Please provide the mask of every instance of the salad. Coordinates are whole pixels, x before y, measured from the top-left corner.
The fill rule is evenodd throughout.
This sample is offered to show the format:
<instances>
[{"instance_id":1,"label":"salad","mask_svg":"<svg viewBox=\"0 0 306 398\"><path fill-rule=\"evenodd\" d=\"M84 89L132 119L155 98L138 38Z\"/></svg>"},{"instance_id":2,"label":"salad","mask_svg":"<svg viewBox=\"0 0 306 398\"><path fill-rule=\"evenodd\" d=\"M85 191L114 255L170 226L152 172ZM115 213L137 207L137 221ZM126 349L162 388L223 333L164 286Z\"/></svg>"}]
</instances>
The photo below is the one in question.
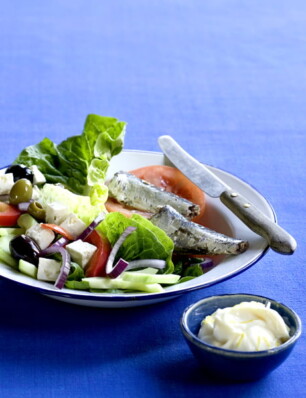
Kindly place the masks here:
<instances>
[{"instance_id":1,"label":"salad","mask_svg":"<svg viewBox=\"0 0 306 398\"><path fill-rule=\"evenodd\" d=\"M209 255L224 254L235 255L247 249L247 242L229 237L210 230L199 224L205 211L205 194L176 169L166 166L153 166L130 171L119 171L107 182L106 177L111 158L122 152L126 123L114 118L95 115L87 115L82 135L71 136L57 145L47 138L35 145L25 148L10 165L0 173L0 261L33 278L52 283L59 289L65 288L99 292L139 292L156 293L164 291L165 286L182 282L201 275L215 266Z\"/></svg>"}]
</instances>

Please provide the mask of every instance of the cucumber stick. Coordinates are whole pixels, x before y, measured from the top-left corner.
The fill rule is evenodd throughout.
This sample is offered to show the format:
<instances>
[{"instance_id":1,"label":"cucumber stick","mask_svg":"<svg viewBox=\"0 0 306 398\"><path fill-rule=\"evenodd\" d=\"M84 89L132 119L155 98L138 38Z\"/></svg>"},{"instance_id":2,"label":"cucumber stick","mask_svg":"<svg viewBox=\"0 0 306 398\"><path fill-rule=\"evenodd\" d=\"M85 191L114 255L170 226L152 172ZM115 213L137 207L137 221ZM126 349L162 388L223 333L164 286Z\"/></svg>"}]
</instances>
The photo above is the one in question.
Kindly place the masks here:
<instances>
[{"instance_id":1,"label":"cucumber stick","mask_svg":"<svg viewBox=\"0 0 306 398\"><path fill-rule=\"evenodd\" d=\"M20 235L24 233L24 229L23 228L5 227L1 227L0 230L0 237L6 236L10 236L8 237L13 238L15 236Z\"/></svg>"},{"instance_id":2,"label":"cucumber stick","mask_svg":"<svg viewBox=\"0 0 306 398\"><path fill-rule=\"evenodd\" d=\"M20 272L31 277L36 279L37 277L37 267L31 263L27 262L27 261L20 259L19 261L18 268Z\"/></svg>"},{"instance_id":3,"label":"cucumber stick","mask_svg":"<svg viewBox=\"0 0 306 398\"><path fill-rule=\"evenodd\" d=\"M14 268L17 268L18 264L18 263L8 252L4 250L0 247L0 262L2 262ZM1 246L1 242L0 244Z\"/></svg>"},{"instance_id":4,"label":"cucumber stick","mask_svg":"<svg viewBox=\"0 0 306 398\"><path fill-rule=\"evenodd\" d=\"M148 284L139 282L123 280L120 276L114 279L103 277L91 277L89 278L83 278L82 281L88 282L91 289L101 289L105 290L112 289L135 290L140 291L151 293L157 293L165 291L160 284L156 283L152 283Z\"/></svg>"},{"instance_id":5,"label":"cucumber stick","mask_svg":"<svg viewBox=\"0 0 306 398\"><path fill-rule=\"evenodd\" d=\"M67 280L65 284L65 287L69 289L85 290L89 290L89 286L88 282L84 281L68 280Z\"/></svg>"},{"instance_id":6,"label":"cucumber stick","mask_svg":"<svg viewBox=\"0 0 306 398\"><path fill-rule=\"evenodd\" d=\"M139 273L152 274L156 274L158 271L158 269L150 267L142 269L136 271L132 271L135 273Z\"/></svg>"},{"instance_id":7,"label":"cucumber stick","mask_svg":"<svg viewBox=\"0 0 306 398\"><path fill-rule=\"evenodd\" d=\"M17 260L12 257L10 252L9 245L10 240L14 237L11 235L7 235L5 236L1 236L0 239L0 262L3 262L8 265L14 268L18 268L18 264Z\"/></svg>"},{"instance_id":8,"label":"cucumber stick","mask_svg":"<svg viewBox=\"0 0 306 398\"><path fill-rule=\"evenodd\" d=\"M18 218L17 222L18 226L25 229L26 230L39 223L30 215L31 214L25 213Z\"/></svg>"},{"instance_id":9,"label":"cucumber stick","mask_svg":"<svg viewBox=\"0 0 306 398\"><path fill-rule=\"evenodd\" d=\"M126 271L121 276L124 281L129 281L137 283L151 284L155 283L162 284L173 284L177 283L180 278L180 275L170 274L154 274L138 273Z\"/></svg>"}]
</instances>

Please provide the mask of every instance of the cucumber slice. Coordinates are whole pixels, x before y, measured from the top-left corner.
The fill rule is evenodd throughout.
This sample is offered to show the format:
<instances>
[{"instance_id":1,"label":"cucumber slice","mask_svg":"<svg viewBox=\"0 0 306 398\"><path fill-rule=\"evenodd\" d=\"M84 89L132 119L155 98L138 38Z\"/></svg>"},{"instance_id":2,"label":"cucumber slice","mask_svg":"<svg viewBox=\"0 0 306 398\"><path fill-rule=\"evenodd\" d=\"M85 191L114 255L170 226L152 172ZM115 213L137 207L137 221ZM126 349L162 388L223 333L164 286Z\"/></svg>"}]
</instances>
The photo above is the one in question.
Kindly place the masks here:
<instances>
[{"instance_id":1,"label":"cucumber slice","mask_svg":"<svg viewBox=\"0 0 306 398\"><path fill-rule=\"evenodd\" d=\"M18 226L25 229L26 230L39 223L30 215L31 214L25 213L18 218L17 222Z\"/></svg>"},{"instance_id":2,"label":"cucumber slice","mask_svg":"<svg viewBox=\"0 0 306 398\"><path fill-rule=\"evenodd\" d=\"M0 261L1 261L10 266L14 268L18 268L18 261L11 256L11 253L9 247L10 240L14 237L11 235L6 235L8 236L4 236L0 237Z\"/></svg>"},{"instance_id":3,"label":"cucumber slice","mask_svg":"<svg viewBox=\"0 0 306 398\"><path fill-rule=\"evenodd\" d=\"M1 228L0 229L0 237L6 236L10 236L11 238L15 236L20 235L24 233L24 229L22 228L15 228L7 227L3 227Z\"/></svg>"},{"instance_id":4,"label":"cucumber slice","mask_svg":"<svg viewBox=\"0 0 306 398\"><path fill-rule=\"evenodd\" d=\"M85 281L67 280L65 284L65 287L69 289L84 290L89 290L89 283Z\"/></svg>"},{"instance_id":5,"label":"cucumber slice","mask_svg":"<svg viewBox=\"0 0 306 398\"><path fill-rule=\"evenodd\" d=\"M20 272L31 277L35 279L37 278L37 267L31 263L21 259L20 258L18 268Z\"/></svg>"},{"instance_id":6,"label":"cucumber slice","mask_svg":"<svg viewBox=\"0 0 306 398\"><path fill-rule=\"evenodd\" d=\"M18 262L9 254L0 247L0 262L3 262L8 265L14 268L17 268L18 266Z\"/></svg>"},{"instance_id":7,"label":"cucumber slice","mask_svg":"<svg viewBox=\"0 0 306 398\"><path fill-rule=\"evenodd\" d=\"M178 282L180 278L180 275L172 274L149 274L126 271L121 276L124 281L128 281L137 283L150 284L158 283L159 284L174 284Z\"/></svg>"},{"instance_id":8,"label":"cucumber slice","mask_svg":"<svg viewBox=\"0 0 306 398\"><path fill-rule=\"evenodd\" d=\"M88 278L82 278L82 281L88 283L90 288L93 289L101 289L103 290L110 289L114 288L113 283L113 279L102 277L90 277Z\"/></svg>"},{"instance_id":9,"label":"cucumber slice","mask_svg":"<svg viewBox=\"0 0 306 398\"><path fill-rule=\"evenodd\" d=\"M148 284L132 281L128 281L124 280L119 277L114 279L102 277L93 277L89 278L83 278L82 281L88 282L91 289L100 289L104 290L113 289L136 290L151 293L157 293L165 291L160 284L156 283Z\"/></svg>"},{"instance_id":10,"label":"cucumber slice","mask_svg":"<svg viewBox=\"0 0 306 398\"><path fill-rule=\"evenodd\" d=\"M150 274L157 274L158 270L158 269L150 267L142 269L136 271L132 271L135 273L135 272L139 273Z\"/></svg>"}]
</instances>

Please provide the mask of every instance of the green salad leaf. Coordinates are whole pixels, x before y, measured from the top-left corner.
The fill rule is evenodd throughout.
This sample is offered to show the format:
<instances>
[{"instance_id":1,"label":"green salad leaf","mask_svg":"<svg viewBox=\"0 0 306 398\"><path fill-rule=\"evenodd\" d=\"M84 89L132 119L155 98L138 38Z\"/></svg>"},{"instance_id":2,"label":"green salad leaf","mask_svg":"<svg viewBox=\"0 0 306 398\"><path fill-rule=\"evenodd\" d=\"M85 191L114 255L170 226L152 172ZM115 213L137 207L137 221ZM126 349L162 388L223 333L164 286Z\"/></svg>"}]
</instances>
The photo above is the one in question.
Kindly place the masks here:
<instances>
[{"instance_id":1,"label":"green salad leaf","mask_svg":"<svg viewBox=\"0 0 306 398\"><path fill-rule=\"evenodd\" d=\"M183 276L187 276L196 277L203 275L203 270L199 264L194 264L192 265L191 265L184 270Z\"/></svg>"},{"instance_id":2,"label":"green salad leaf","mask_svg":"<svg viewBox=\"0 0 306 398\"><path fill-rule=\"evenodd\" d=\"M69 274L67 278L67 281L81 281L81 279L85 276L83 268L78 264L77 263L72 261L71 264L71 266Z\"/></svg>"},{"instance_id":3,"label":"green salad leaf","mask_svg":"<svg viewBox=\"0 0 306 398\"><path fill-rule=\"evenodd\" d=\"M24 149L15 160L13 164L23 164L27 166L36 165L45 176L48 183L61 183L70 190L75 193L85 195L89 194L93 187L104 183L109 164L111 158L121 152L123 145L126 123L122 122L115 118L91 114L87 116L82 134L70 137L57 145L47 138L35 145L30 146Z\"/></svg>"},{"instance_id":4,"label":"green salad leaf","mask_svg":"<svg viewBox=\"0 0 306 398\"><path fill-rule=\"evenodd\" d=\"M97 229L107 237L111 244L113 246L125 229L130 226L136 227L136 230L128 236L120 248L116 258L121 257L128 261L139 259L161 259L167 261L166 273L172 273L174 268L172 260L172 254L174 247L173 241L169 238L165 232L152 224L149 220L137 214L132 215L132 217L128 218L119 212L109 213Z\"/></svg>"},{"instance_id":5,"label":"green salad leaf","mask_svg":"<svg viewBox=\"0 0 306 398\"><path fill-rule=\"evenodd\" d=\"M204 272L200 264L203 260L203 258L199 258L184 256L179 259L179 260L174 262L174 269L173 273L181 275L181 280L180 278L179 283L185 282L195 278L204 274Z\"/></svg>"}]
</instances>

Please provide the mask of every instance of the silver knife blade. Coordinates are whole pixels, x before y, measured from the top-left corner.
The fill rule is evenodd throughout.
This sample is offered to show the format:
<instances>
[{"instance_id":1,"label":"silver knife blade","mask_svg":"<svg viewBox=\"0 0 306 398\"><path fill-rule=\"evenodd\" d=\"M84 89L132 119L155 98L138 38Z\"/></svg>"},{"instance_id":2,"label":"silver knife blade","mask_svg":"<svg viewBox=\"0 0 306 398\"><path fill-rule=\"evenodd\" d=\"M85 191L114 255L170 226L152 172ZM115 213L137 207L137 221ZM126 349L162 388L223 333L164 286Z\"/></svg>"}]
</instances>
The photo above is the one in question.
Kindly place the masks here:
<instances>
[{"instance_id":1,"label":"silver knife blade","mask_svg":"<svg viewBox=\"0 0 306 398\"><path fill-rule=\"evenodd\" d=\"M215 198L219 197L226 190L231 188L228 186L204 165L198 161L189 154L169 135L159 136L158 142L160 147L163 152L174 165L189 179L210 196Z\"/></svg>"},{"instance_id":2,"label":"silver knife blade","mask_svg":"<svg viewBox=\"0 0 306 398\"><path fill-rule=\"evenodd\" d=\"M226 206L247 226L255 233L265 238L272 249L281 254L292 254L295 250L297 245L295 239L287 232L264 214L243 196L239 193L235 192L220 179L204 165L195 159L183 149L180 146L172 137L166 135L160 136L158 140L160 147L169 160L189 179L209 195L215 198L219 197L222 203Z\"/></svg>"}]
</instances>

